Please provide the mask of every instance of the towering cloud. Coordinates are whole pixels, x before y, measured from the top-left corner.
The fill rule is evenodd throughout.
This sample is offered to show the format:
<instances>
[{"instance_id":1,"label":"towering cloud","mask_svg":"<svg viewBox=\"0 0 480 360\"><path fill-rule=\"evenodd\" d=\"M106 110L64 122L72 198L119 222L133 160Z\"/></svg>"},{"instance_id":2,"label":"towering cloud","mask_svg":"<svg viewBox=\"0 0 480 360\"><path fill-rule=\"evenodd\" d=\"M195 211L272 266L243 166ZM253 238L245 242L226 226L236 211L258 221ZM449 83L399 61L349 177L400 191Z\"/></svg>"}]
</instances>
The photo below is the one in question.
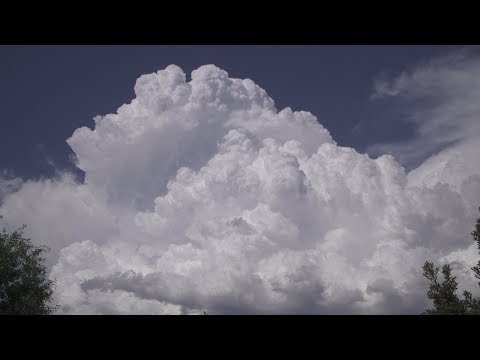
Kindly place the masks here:
<instances>
[{"instance_id":1,"label":"towering cloud","mask_svg":"<svg viewBox=\"0 0 480 360\"><path fill-rule=\"evenodd\" d=\"M427 307L420 267L428 258L455 261L463 270L476 260L467 254L474 251L469 236L480 200L480 172L477 166L455 168L455 174L449 172L462 156L462 148L448 149L409 174L392 156L386 155L373 159L350 148L337 146L327 130L309 112L295 112L288 108L278 111L265 91L252 81L229 78L226 72L212 65L203 66L192 72L190 82L179 67L172 65L156 73L140 76L135 85L135 99L119 108L117 113L95 118L95 129L79 128L67 141L76 155L77 166L85 172L85 182L80 184L68 173L53 179L23 182L13 189L0 180L0 192L5 193L0 211L11 228L27 221L31 238L52 248L48 261L52 278L57 279L56 299L62 306L61 313L198 313L205 309L209 314L228 313L416 313ZM410 86L405 74L405 80L379 86L379 93L396 95ZM466 271L461 273L468 286L475 282ZM460 130L473 141L478 133ZM472 120L465 126L469 131L478 124Z\"/></svg>"}]
</instances>

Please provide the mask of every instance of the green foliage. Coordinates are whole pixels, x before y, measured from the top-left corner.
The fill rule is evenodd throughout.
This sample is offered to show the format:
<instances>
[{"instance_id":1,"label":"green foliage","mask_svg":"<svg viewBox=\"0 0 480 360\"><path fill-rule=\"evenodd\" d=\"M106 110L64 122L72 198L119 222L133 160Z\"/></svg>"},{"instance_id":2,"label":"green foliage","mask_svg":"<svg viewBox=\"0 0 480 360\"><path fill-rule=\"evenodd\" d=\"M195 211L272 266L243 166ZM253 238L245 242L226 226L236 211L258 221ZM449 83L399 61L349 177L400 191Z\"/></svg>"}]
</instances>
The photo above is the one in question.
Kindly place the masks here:
<instances>
[{"instance_id":1,"label":"green foliage","mask_svg":"<svg viewBox=\"0 0 480 360\"><path fill-rule=\"evenodd\" d=\"M54 289L55 283L48 279L44 263L45 259L43 255L49 248L34 246L29 239L24 237L25 225L9 234L4 227L0 233L0 315L14 314L18 315L23 314L49 314L58 308L58 305L50 305Z\"/></svg>"},{"instance_id":2,"label":"green foliage","mask_svg":"<svg viewBox=\"0 0 480 360\"><path fill-rule=\"evenodd\" d=\"M480 216L476 221L475 230L471 233L474 239L477 243L477 247L480 255ZM479 260L476 266L472 267L472 269L474 272L476 278L480 280L480 264L480 260ZM480 281L478 283L480 287ZM480 212L480 207L479 210Z\"/></svg>"},{"instance_id":3,"label":"green foliage","mask_svg":"<svg viewBox=\"0 0 480 360\"><path fill-rule=\"evenodd\" d=\"M422 314L431 315L461 315L480 314L480 298L473 298L471 293L467 291L463 291L463 299L458 296L456 292L458 287L456 277L452 276L452 270L449 264L443 265L442 269L443 281L439 281L439 271L441 270L432 263L427 261L423 267L423 275L430 282L427 297L433 301L434 309L428 309ZM480 255L480 216L476 221L475 230L471 233L474 239L477 243L478 250ZM480 259L478 264L472 268L477 279L480 279Z\"/></svg>"}]
</instances>

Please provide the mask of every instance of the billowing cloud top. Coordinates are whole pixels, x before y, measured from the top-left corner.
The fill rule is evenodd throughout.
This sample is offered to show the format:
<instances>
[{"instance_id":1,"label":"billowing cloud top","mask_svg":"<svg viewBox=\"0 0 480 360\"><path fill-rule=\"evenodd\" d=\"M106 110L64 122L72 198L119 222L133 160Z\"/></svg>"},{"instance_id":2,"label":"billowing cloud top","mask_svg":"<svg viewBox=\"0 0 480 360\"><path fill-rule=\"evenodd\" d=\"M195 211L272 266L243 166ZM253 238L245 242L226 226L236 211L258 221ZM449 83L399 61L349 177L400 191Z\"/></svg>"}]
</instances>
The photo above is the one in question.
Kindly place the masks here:
<instances>
[{"instance_id":1,"label":"billowing cloud top","mask_svg":"<svg viewBox=\"0 0 480 360\"><path fill-rule=\"evenodd\" d=\"M171 65L157 73L140 76L135 85L135 99L118 109L117 113L95 118L95 129L79 128L67 141L75 153L78 167L85 172L85 183L77 183L71 175L64 174L55 179L24 182L18 191L9 190L0 209L11 227L27 222L29 234L33 240L51 247L52 251L48 260L52 277L57 280L56 299L62 306L60 313L198 313L205 309L210 314L227 313L414 313L425 309L426 301L420 267L427 258L441 258L457 262L463 270L474 264L469 234L480 198L480 176L458 174L452 184L425 168L428 184L410 179L393 157L388 155L373 159L350 148L337 146L327 130L309 112L294 112L289 107L278 112L268 94L252 81L229 78L226 72L210 64L193 71L189 83L180 67ZM465 272L462 278L467 286L475 281ZM12 187L3 186L3 194Z\"/></svg>"}]
</instances>

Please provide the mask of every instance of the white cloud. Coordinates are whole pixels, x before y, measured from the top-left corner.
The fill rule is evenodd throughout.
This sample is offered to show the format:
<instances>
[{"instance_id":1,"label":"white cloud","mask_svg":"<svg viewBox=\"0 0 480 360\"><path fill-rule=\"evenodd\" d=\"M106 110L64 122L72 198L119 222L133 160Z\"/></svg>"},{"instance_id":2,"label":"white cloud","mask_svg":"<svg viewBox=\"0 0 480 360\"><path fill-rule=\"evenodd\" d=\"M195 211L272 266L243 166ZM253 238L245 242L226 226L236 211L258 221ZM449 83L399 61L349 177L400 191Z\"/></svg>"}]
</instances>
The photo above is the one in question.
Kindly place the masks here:
<instances>
[{"instance_id":1,"label":"white cloud","mask_svg":"<svg viewBox=\"0 0 480 360\"><path fill-rule=\"evenodd\" d=\"M190 83L180 68L172 65L164 70L140 77L135 86L136 98L113 114L97 117L95 129L79 128L67 141L76 154L78 165L85 173L85 184L77 184L69 174L50 180L24 182L18 191L7 196L0 210L10 225L26 222L28 233L34 240L52 247L49 263L52 277L58 281L56 297L64 313L199 313L204 309L210 313L416 313L426 308L425 284L421 277L421 266L425 260L451 256L465 250L471 243L469 236L479 199L470 192L480 188L480 178L471 176L477 169L456 174L451 184L438 184L440 175L428 175L430 183L415 180L389 155L373 159L350 148L339 147L312 114L285 109L278 112L265 91L251 81L229 78L226 72L209 64L194 71Z\"/></svg>"}]
</instances>

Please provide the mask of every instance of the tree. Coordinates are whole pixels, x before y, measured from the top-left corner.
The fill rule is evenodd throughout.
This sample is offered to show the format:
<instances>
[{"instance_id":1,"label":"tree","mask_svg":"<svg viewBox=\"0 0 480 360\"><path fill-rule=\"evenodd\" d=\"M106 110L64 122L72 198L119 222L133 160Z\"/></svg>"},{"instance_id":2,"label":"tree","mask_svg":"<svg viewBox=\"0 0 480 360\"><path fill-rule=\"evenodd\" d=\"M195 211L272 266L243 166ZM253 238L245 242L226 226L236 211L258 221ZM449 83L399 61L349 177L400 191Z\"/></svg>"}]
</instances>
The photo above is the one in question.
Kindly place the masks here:
<instances>
[{"instance_id":1,"label":"tree","mask_svg":"<svg viewBox=\"0 0 480 360\"><path fill-rule=\"evenodd\" d=\"M433 301L434 309L428 309L422 314L431 315L457 315L480 314L480 298L474 298L470 292L466 291L463 292L463 299L458 296L456 292L458 285L456 277L452 276L452 272L451 265L447 264L442 266L443 282L439 281L438 277L440 269L432 263L427 261L423 267L423 276L427 278L430 282L427 297ZM475 230L471 233L474 239L477 243L477 247L480 255L480 216L476 221ZM480 280L480 259L475 267L471 268L474 272L476 278ZM480 281L477 283L480 285Z\"/></svg>"},{"instance_id":2,"label":"tree","mask_svg":"<svg viewBox=\"0 0 480 360\"><path fill-rule=\"evenodd\" d=\"M46 246L37 247L33 245L30 239L24 237L24 230L26 226L24 224L22 227L9 234L4 226L0 235L0 315L41 314L39 315L49 314L60 307L57 305L51 305L55 282L48 279L43 254L49 250Z\"/></svg>"}]
</instances>

